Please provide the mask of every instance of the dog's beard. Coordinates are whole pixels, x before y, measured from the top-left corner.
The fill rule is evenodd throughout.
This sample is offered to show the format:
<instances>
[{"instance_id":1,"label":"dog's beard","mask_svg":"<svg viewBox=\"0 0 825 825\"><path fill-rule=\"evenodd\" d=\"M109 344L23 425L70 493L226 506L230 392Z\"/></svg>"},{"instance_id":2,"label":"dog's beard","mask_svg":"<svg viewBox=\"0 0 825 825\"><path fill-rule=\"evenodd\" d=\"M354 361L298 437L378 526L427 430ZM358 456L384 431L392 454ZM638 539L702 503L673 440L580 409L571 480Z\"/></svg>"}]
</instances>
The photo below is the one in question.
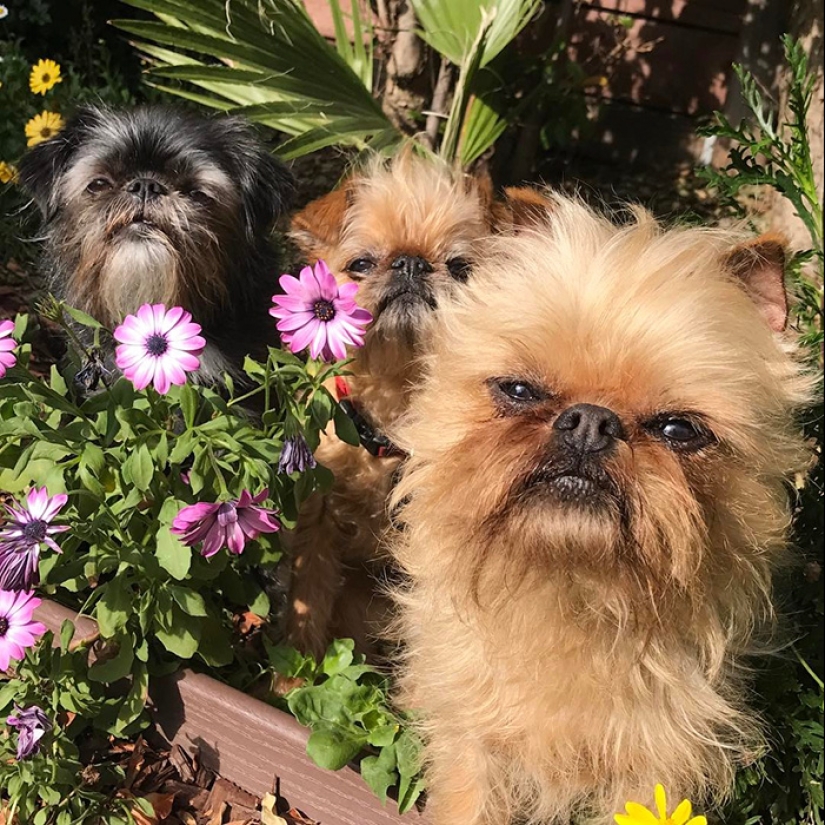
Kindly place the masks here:
<instances>
[{"instance_id":1,"label":"dog's beard","mask_svg":"<svg viewBox=\"0 0 825 825\"><path fill-rule=\"evenodd\" d=\"M60 250L62 259L67 263L70 274L64 288L66 300L109 325L115 324L145 303L182 304L204 321L219 310L225 298L224 258L216 232L170 206L152 210L131 206L115 211L111 209L84 210L81 219L73 221L74 231L63 235Z\"/></svg>"}]
</instances>

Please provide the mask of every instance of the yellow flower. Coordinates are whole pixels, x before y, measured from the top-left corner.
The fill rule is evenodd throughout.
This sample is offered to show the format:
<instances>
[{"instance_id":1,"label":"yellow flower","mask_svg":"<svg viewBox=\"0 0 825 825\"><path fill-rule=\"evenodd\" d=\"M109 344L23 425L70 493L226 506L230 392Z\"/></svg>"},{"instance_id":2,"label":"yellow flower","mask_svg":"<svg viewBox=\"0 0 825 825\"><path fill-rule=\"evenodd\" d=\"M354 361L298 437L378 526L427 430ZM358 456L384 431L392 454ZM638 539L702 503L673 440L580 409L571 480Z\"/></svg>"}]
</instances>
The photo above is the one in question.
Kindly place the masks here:
<instances>
[{"instance_id":1,"label":"yellow flower","mask_svg":"<svg viewBox=\"0 0 825 825\"><path fill-rule=\"evenodd\" d=\"M29 82L30 88L33 93L43 95L57 84L62 81L60 66L52 60L41 60L32 68Z\"/></svg>"},{"instance_id":2,"label":"yellow flower","mask_svg":"<svg viewBox=\"0 0 825 825\"><path fill-rule=\"evenodd\" d=\"M692 817L692 804L687 800L683 800L668 817L666 792L663 786L659 784L655 789L655 800L659 818L647 808L637 803L631 802L626 803L626 814L616 814L614 818L617 825L707 825L707 819L703 816Z\"/></svg>"},{"instance_id":3,"label":"yellow flower","mask_svg":"<svg viewBox=\"0 0 825 825\"><path fill-rule=\"evenodd\" d=\"M6 184L15 181L17 176L17 170L13 165L9 164L4 161L0 161L0 184Z\"/></svg>"},{"instance_id":4,"label":"yellow flower","mask_svg":"<svg viewBox=\"0 0 825 825\"><path fill-rule=\"evenodd\" d=\"M43 111L42 113L33 117L25 126L25 134L28 139L27 144L30 147L49 139L57 134L64 127L64 122L61 116L57 113L47 111Z\"/></svg>"}]
</instances>

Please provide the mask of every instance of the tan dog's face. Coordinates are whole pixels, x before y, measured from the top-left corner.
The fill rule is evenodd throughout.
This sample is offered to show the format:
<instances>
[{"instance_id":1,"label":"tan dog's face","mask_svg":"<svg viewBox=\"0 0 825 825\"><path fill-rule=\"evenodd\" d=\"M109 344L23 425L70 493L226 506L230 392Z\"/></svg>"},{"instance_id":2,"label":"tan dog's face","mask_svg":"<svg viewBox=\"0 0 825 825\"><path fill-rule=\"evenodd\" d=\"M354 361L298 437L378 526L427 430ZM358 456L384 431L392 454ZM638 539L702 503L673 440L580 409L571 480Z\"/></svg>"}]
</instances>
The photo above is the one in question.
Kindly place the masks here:
<instances>
[{"instance_id":1,"label":"tan dog's face","mask_svg":"<svg viewBox=\"0 0 825 825\"><path fill-rule=\"evenodd\" d=\"M766 315L777 327L784 323L785 307L781 279L782 249L775 241L730 253L730 237L693 230L658 234L649 222L619 230L575 203L559 201L553 208L550 232L504 240L476 274L464 297L445 310L431 362L431 375L406 428L395 436L414 456L397 496L410 496L409 522L437 532L441 548L453 536L457 568L471 572L476 589L489 571L496 585L559 574L635 586L652 596L674 586L690 590L701 576L760 565L767 548L780 546L787 518L782 478L800 465L802 449L788 412L804 396L804 383L746 288L757 294Z\"/></svg>"},{"instance_id":2,"label":"tan dog's face","mask_svg":"<svg viewBox=\"0 0 825 825\"><path fill-rule=\"evenodd\" d=\"M358 282L357 302L371 312L375 320L368 332L365 350L358 356L365 359L396 360L399 368L425 347L431 333L435 309L462 290L479 258L479 242L494 229L516 219L515 210L505 205L519 197L520 190L510 193L508 200L493 207L489 189L472 178L454 173L440 163L410 155L401 155L390 163L377 162L348 180L341 188L311 204L293 220L292 235L310 261L324 259L340 282Z\"/></svg>"}]
</instances>

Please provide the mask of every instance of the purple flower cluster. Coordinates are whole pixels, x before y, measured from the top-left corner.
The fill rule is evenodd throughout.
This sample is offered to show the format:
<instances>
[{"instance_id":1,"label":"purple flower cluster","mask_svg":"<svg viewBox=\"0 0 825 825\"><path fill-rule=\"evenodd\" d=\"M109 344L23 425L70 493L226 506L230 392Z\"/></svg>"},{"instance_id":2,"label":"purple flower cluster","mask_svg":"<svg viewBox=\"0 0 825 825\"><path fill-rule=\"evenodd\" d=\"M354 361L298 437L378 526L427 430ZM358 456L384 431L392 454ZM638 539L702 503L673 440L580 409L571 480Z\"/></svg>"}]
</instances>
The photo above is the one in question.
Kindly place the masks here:
<instances>
[{"instance_id":1,"label":"purple flower cluster","mask_svg":"<svg viewBox=\"0 0 825 825\"><path fill-rule=\"evenodd\" d=\"M225 546L234 554L242 553L248 540L255 540L260 534L277 532L281 527L276 511L257 506L268 497L269 491L264 489L254 497L245 489L238 500L210 503L202 502L182 508L173 521L171 532L180 536L184 544L191 546L203 542L201 554L208 559Z\"/></svg>"},{"instance_id":2,"label":"purple flower cluster","mask_svg":"<svg viewBox=\"0 0 825 825\"><path fill-rule=\"evenodd\" d=\"M38 753L40 749L40 741L44 735L52 729L52 723L39 706L32 706L25 709L15 706L15 712L5 720L10 727L16 728L18 733L17 752L17 759L22 760L30 758Z\"/></svg>"}]
</instances>

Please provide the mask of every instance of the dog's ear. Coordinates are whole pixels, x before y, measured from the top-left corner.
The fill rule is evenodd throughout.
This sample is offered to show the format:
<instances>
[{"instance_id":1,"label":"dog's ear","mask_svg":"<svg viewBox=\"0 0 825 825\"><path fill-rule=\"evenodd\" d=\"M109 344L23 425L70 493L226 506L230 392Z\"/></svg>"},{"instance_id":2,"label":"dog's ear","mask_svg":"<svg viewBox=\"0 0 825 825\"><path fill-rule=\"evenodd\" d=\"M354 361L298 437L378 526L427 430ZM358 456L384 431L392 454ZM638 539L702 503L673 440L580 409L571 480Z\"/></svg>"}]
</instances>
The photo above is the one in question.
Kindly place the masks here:
<instances>
[{"instance_id":1,"label":"dog's ear","mask_svg":"<svg viewBox=\"0 0 825 825\"><path fill-rule=\"evenodd\" d=\"M295 188L294 177L284 163L272 155L259 141L247 124L234 120L227 124L230 134L235 131L235 144L231 149L238 161L240 187L246 230L252 238L267 232L278 217L288 211L292 204Z\"/></svg>"},{"instance_id":2,"label":"dog's ear","mask_svg":"<svg viewBox=\"0 0 825 825\"><path fill-rule=\"evenodd\" d=\"M291 223L290 234L292 238L304 254L311 257L323 257L323 250L337 245L340 240L347 211L352 201L352 188L346 181L342 186L312 202L294 216Z\"/></svg>"},{"instance_id":3,"label":"dog's ear","mask_svg":"<svg viewBox=\"0 0 825 825\"><path fill-rule=\"evenodd\" d=\"M33 197L45 218L51 217L57 208L59 195L57 183L70 164L75 153L90 130L100 124L102 114L100 109L93 107L84 107L77 111L58 134L52 138L36 145L25 154L20 162L18 171L20 183Z\"/></svg>"},{"instance_id":4,"label":"dog's ear","mask_svg":"<svg viewBox=\"0 0 825 825\"><path fill-rule=\"evenodd\" d=\"M547 225L550 219L551 203L539 189L528 186L506 187L502 198L493 202L491 208L492 221L494 230L500 232L507 231L517 233L521 230L529 228L539 228Z\"/></svg>"},{"instance_id":5,"label":"dog's ear","mask_svg":"<svg viewBox=\"0 0 825 825\"><path fill-rule=\"evenodd\" d=\"M788 303L785 280L786 245L783 238L777 235L769 234L738 246L726 254L724 261L725 268L734 275L758 307L771 329L777 333L786 329L788 317Z\"/></svg>"}]
</instances>

